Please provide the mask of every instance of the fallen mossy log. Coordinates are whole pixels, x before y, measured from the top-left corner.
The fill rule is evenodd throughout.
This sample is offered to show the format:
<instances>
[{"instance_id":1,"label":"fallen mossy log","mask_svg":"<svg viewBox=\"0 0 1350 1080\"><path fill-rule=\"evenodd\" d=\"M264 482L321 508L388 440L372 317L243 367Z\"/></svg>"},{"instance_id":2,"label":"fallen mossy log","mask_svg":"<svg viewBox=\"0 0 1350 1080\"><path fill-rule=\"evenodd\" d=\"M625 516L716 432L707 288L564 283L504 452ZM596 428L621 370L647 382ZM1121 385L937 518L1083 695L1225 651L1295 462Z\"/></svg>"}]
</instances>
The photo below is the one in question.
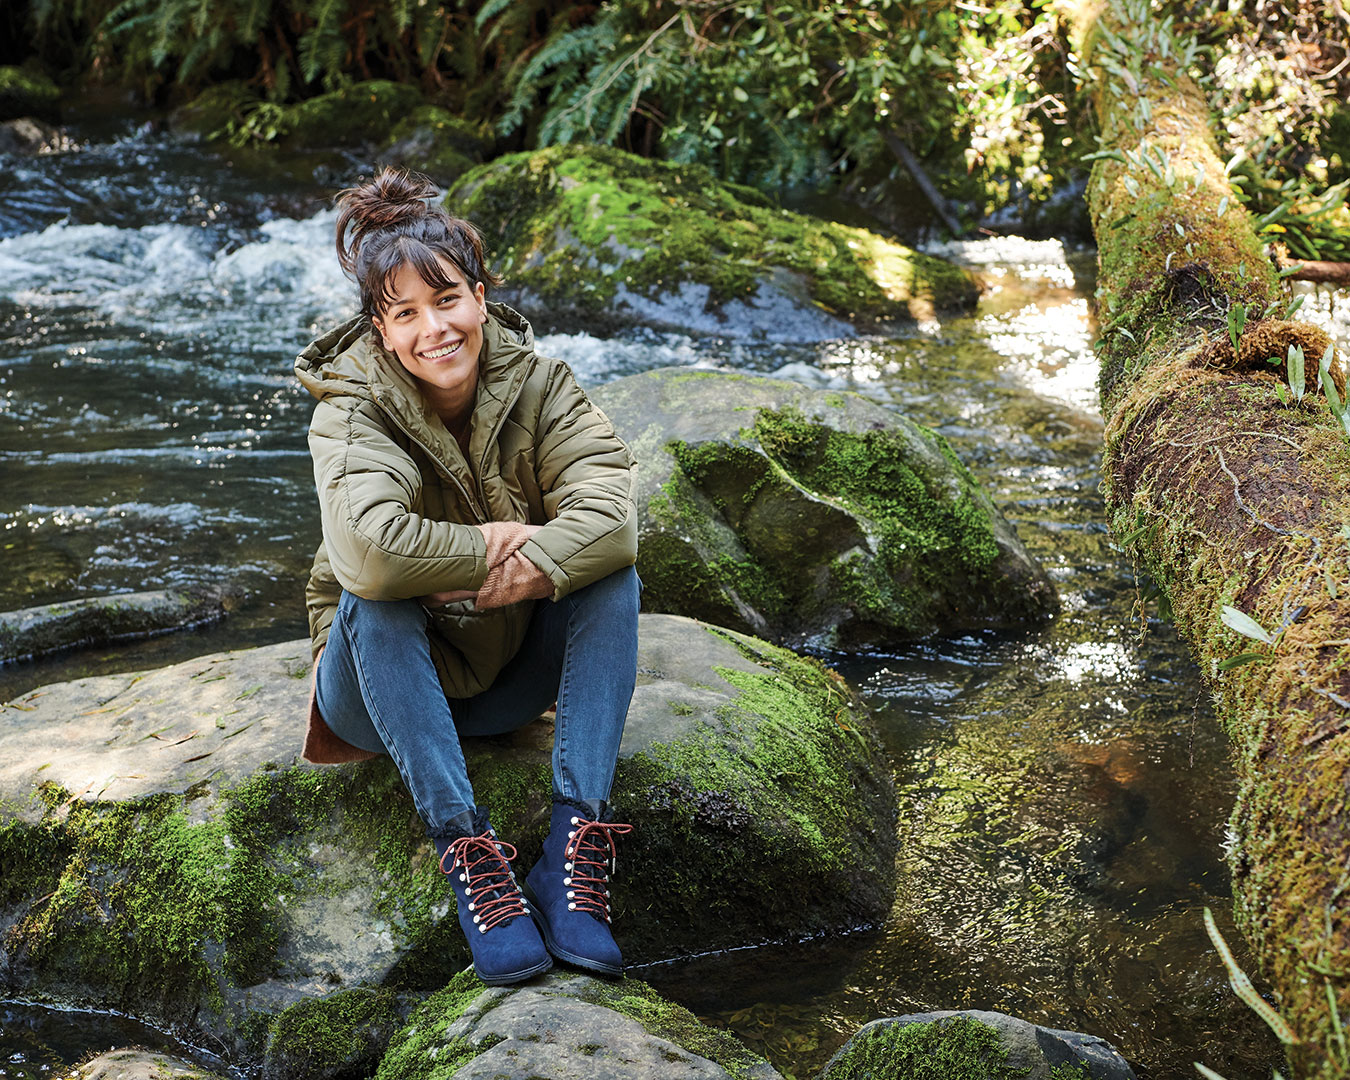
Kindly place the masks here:
<instances>
[{"instance_id":1,"label":"fallen mossy log","mask_svg":"<svg viewBox=\"0 0 1350 1080\"><path fill-rule=\"evenodd\" d=\"M1280 282L1216 153L1207 101L1185 72L1195 55L1144 2L1078 11L1077 39L1103 137L1086 196L1099 246L1100 386L1105 420L1104 485L1113 534L1148 566L1200 666L1234 747L1239 783L1230 858L1238 922L1277 998L1293 1074L1302 1080L1350 1075L1345 1016L1350 1006L1350 539L1350 443L1319 388L1318 363L1330 344L1321 329L1291 320ZM1308 375L1286 386L1289 346L1301 347ZM1344 390L1338 364L1328 377Z\"/></svg>"}]
</instances>

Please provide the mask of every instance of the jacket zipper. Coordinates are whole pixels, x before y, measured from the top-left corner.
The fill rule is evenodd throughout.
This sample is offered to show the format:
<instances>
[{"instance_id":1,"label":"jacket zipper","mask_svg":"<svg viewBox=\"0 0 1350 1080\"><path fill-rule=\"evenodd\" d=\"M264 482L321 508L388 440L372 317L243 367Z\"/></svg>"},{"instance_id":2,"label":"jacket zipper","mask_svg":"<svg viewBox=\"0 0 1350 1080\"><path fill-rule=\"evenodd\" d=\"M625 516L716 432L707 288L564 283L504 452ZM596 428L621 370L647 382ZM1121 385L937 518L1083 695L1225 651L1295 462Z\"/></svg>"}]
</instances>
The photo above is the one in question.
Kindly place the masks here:
<instances>
[{"instance_id":1,"label":"jacket zipper","mask_svg":"<svg viewBox=\"0 0 1350 1080\"><path fill-rule=\"evenodd\" d=\"M499 417L484 443L484 448L480 458L478 474L478 483L481 497L486 505L486 494L482 487L482 479L484 475L487 457L490 447L494 444L512 409L522 394L526 382L529 376L529 372L525 372L520 379L512 395L507 399Z\"/></svg>"},{"instance_id":2,"label":"jacket zipper","mask_svg":"<svg viewBox=\"0 0 1350 1080\"><path fill-rule=\"evenodd\" d=\"M378 396L372 394L372 398L386 415L410 440L424 451L433 463L440 467L444 475L454 482L472 511L477 515L480 523L487 523L488 520L478 502L448 464L442 459L404 424L395 411L385 406Z\"/></svg>"}]
</instances>

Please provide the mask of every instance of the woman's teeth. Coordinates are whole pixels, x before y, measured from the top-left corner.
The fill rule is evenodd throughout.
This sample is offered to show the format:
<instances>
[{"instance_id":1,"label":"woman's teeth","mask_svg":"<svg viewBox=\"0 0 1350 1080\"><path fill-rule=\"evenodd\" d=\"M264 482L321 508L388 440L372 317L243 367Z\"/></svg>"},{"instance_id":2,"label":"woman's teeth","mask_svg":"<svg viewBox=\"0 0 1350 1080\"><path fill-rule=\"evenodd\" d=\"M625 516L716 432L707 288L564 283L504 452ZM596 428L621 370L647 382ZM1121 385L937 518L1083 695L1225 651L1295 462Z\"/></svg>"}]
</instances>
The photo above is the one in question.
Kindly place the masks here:
<instances>
[{"instance_id":1,"label":"woman's teeth","mask_svg":"<svg viewBox=\"0 0 1350 1080\"><path fill-rule=\"evenodd\" d=\"M449 355L456 351L461 343L457 342L425 353L424 356L428 359L439 359Z\"/></svg>"}]
</instances>

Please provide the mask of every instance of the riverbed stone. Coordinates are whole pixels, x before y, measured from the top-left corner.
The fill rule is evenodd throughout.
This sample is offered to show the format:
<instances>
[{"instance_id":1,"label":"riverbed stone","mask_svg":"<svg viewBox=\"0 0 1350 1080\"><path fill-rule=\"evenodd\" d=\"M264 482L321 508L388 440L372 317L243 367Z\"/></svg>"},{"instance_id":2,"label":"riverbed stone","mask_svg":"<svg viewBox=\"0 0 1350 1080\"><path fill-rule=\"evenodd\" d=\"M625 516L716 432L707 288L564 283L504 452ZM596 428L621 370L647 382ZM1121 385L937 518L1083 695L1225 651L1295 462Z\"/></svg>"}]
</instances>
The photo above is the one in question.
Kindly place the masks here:
<instances>
[{"instance_id":1,"label":"riverbed stone","mask_svg":"<svg viewBox=\"0 0 1350 1080\"><path fill-rule=\"evenodd\" d=\"M1040 1026L1002 1013L979 1010L929 1012L876 1020L862 1027L831 1059L817 1080L905 1080L923 1067L923 1075L943 1074L951 1080L1136 1080L1131 1067L1109 1043L1099 1037Z\"/></svg>"},{"instance_id":2,"label":"riverbed stone","mask_svg":"<svg viewBox=\"0 0 1350 1080\"><path fill-rule=\"evenodd\" d=\"M387 759L320 768L297 760L311 668L307 641L208 656L154 671L83 679L34 690L0 710L0 994L125 1011L156 1023L180 1023L202 1031L242 1061L258 1061L275 1017L300 1002L363 986L410 993L440 987L469 961L450 896L403 784ZM618 813L636 832L622 843L614 891L616 934L630 963L877 924L893 901L894 794L865 710L837 674L765 642L674 616L641 616L638 683L625 732L613 795ZM471 776L501 835L519 846L522 870L537 858L548 823L552 722L545 718L509 736L465 741Z\"/></svg>"},{"instance_id":3,"label":"riverbed stone","mask_svg":"<svg viewBox=\"0 0 1350 1080\"><path fill-rule=\"evenodd\" d=\"M222 1074L208 1070L184 1059L167 1054L135 1048L123 1048L104 1052L62 1075L63 1080L225 1080Z\"/></svg>"},{"instance_id":4,"label":"riverbed stone","mask_svg":"<svg viewBox=\"0 0 1350 1080\"><path fill-rule=\"evenodd\" d=\"M776 378L669 367L619 379L591 392L639 459L635 500L639 514L638 570L644 582L644 608L684 614L780 642L842 648L886 646L928 634L1017 626L1043 619L1058 608L1056 590L1015 532L941 436L854 393L818 390Z\"/></svg>"},{"instance_id":5,"label":"riverbed stone","mask_svg":"<svg viewBox=\"0 0 1350 1080\"><path fill-rule=\"evenodd\" d=\"M577 321L589 327L634 323L667 326L690 332L796 341L851 337L856 328L931 317L934 310L973 306L979 290L969 272L870 232L786 211L752 188L720 182L704 167L647 160L617 149L571 144L503 156L467 174L447 193L446 207L479 226L509 285L503 293L543 325Z\"/></svg>"},{"instance_id":6,"label":"riverbed stone","mask_svg":"<svg viewBox=\"0 0 1350 1080\"><path fill-rule=\"evenodd\" d=\"M168 589L86 598L0 613L0 662L38 656L81 646L95 646L196 627L225 616L225 600L219 592L197 589Z\"/></svg>"},{"instance_id":7,"label":"riverbed stone","mask_svg":"<svg viewBox=\"0 0 1350 1080\"><path fill-rule=\"evenodd\" d=\"M485 989L467 973L458 977L443 991L429 998L391 1042L374 1080L427 1080L453 1074L457 1080L614 1080L781 1080L779 1073L727 1033L702 1025L688 1010L666 1001L645 984L630 979L607 983L590 977L557 970L522 987Z\"/></svg>"}]
</instances>

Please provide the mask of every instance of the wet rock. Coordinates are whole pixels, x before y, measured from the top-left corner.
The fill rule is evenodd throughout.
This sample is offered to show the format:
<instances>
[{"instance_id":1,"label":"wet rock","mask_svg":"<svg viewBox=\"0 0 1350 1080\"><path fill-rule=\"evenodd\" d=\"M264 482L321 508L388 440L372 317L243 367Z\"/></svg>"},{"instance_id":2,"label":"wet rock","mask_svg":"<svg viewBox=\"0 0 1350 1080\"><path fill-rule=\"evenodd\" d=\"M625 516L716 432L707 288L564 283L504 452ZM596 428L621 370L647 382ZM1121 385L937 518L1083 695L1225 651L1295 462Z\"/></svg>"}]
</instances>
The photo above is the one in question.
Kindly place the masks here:
<instances>
[{"instance_id":1,"label":"wet rock","mask_svg":"<svg viewBox=\"0 0 1350 1080\"><path fill-rule=\"evenodd\" d=\"M427 1001L391 1043L376 1078L415 1080L453 1074L459 1080L625 1080L632 1077L661 1080L781 1080L779 1072L744 1048L730 1034L703 1026L690 1012L663 1000L647 985L629 979L615 984L557 970L523 987L486 989L466 974Z\"/></svg>"},{"instance_id":2,"label":"wet rock","mask_svg":"<svg viewBox=\"0 0 1350 1080\"><path fill-rule=\"evenodd\" d=\"M818 1080L871 1080L882 1077L903 1080L923 1067L923 1076L939 1073L960 1080L1135 1080L1133 1070L1111 1045L1099 1037L1047 1028L997 1012L971 1010L930 1012L876 1020L862 1027L831 1059Z\"/></svg>"},{"instance_id":3,"label":"wet rock","mask_svg":"<svg viewBox=\"0 0 1350 1080\"><path fill-rule=\"evenodd\" d=\"M9 120L26 117L53 123L59 122L60 90L52 80L42 73L18 67L0 66L0 120Z\"/></svg>"},{"instance_id":4,"label":"wet rock","mask_svg":"<svg viewBox=\"0 0 1350 1080\"><path fill-rule=\"evenodd\" d=\"M676 612L787 643L809 640L832 647L883 645L931 633L1016 625L1045 617L1058 607L1052 583L941 436L855 394L815 390L780 379L683 369L661 369L614 381L591 393L638 457L639 567L646 609Z\"/></svg>"},{"instance_id":5,"label":"wet rock","mask_svg":"<svg viewBox=\"0 0 1350 1080\"><path fill-rule=\"evenodd\" d=\"M393 1033L407 1020L407 1011L397 996L387 989L364 988L339 991L326 997L303 1000L280 1013L270 1024L261 1080L340 1080L373 1076Z\"/></svg>"},{"instance_id":6,"label":"wet rock","mask_svg":"<svg viewBox=\"0 0 1350 1080\"><path fill-rule=\"evenodd\" d=\"M969 273L939 259L914 252L876 234L782 210L754 189L719 182L705 168L651 161L611 148L569 145L501 157L463 177L447 195L446 207L480 226L509 283L505 293L543 323L584 320L587 325L633 323L672 326L679 330L797 341L849 336L856 326L928 317L933 310L972 305L978 291Z\"/></svg>"},{"instance_id":7,"label":"wet rock","mask_svg":"<svg viewBox=\"0 0 1350 1080\"><path fill-rule=\"evenodd\" d=\"M89 598L0 613L0 662L43 655L80 646L91 646L156 635L198 626L223 617L225 610L223 597L215 592L199 590L157 590L145 592Z\"/></svg>"},{"instance_id":8,"label":"wet rock","mask_svg":"<svg viewBox=\"0 0 1350 1080\"><path fill-rule=\"evenodd\" d=\"M112 1050L95 1057L64 1075L65 1080L225 1080L221 1074L207 1070L185 1060L160 1053L130 1048Z\"/></svg>"},{"instance_id":9,"label":"wet rock","mask_svg":"<svg viewBox=\"0 0 1350 1080\"><path fill-rule=\"evenodd\" d=\"M36 154L46 150L60 147L64 141L60 130L30 117L24 117L0 122L0 155L20 156Z\"/></svg>"},{"instance_id":10,"label":"wet rock","mask_svg":"<svg viewBox=\"0 0 1350 1080\"><path fill-rule=\"evenodd\" d=\"M300 1002L372 985L420 991L440 987L468 961L450 896L403 784L388 759L325 768L298 762L310 666L307 641L200 658L152 672L92 678L45 687L4 706L0 747L0 993L119 1010L157 1023L185 1023L250 1063L261 1058L273 1017ZM614 896L616 933L630 963L876 924L893 903L894 813L888 767L847 684L821 667L769 644L672 616L643 615L640 628L639 679L625 732L614 792L616 808L637 831L623 842ZM545 718L508 737L465 741L471 776L501 835L519 847L522 870L537 859L548 824L552 727Z\"/></svg>"}]
</instances>

